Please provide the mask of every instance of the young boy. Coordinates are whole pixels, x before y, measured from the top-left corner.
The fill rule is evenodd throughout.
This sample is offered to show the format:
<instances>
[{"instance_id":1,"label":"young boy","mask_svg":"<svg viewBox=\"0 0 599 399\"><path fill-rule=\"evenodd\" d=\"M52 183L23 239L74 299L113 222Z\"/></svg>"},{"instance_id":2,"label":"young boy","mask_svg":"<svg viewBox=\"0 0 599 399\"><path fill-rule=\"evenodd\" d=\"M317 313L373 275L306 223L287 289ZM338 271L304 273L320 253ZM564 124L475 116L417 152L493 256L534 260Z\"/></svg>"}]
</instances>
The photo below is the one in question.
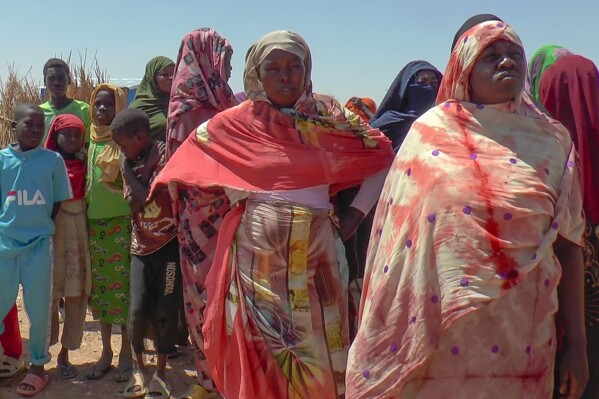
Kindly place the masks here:
<instances>
[{"instance_id":1,"label":"young boy","mask_svg":"<svg viewBox=\"0 0 599 399\"><path fill-rule=\"evenodd\" d=\"M70 77L70 70L68 64L61 59L55 58L50 58L43 67L43 72L44 84L50 95L50 100L40 105L45 115L45 130L42 142L45 142L48 130L55 116L62 114L73 114L83 121L86 128L85 144L89 142L89 131L91 120L90 105L82 101L72 99L67 96L67 89L71 82Z\"/></svg>"},{"instance_id":2,"label":"young boy","mask_svg":"<svg viewBox=\"0 0 599 399\"><path fill-rule=\"evenodd\" d=\"M170 197L166 189L158 191L152 198L148 199L149 188L156 175L161 171L165 164L165 144L161 142L154 142L150 135L150 121L142 110L129 108L119 113L111 124L112 136L124 155L122 159L122 171L124 179L124 194L128 201L132 210L131 265L131 276L129 325L132 344L138 366L125 390L124 395L146 392L148 396L169 397L170 390L165 381L167 355L174 351L177 340L179 309L182 299L182 283L179 262L179 250ZM151 382L146 389L144 382L145 366L143 357L144 345L144 336L150 323L155 335L154 345L158 354L157 367Z\"/></svg>"},{"instance_id":3,"label":"young boy","mask_svg":"<svg viewBox=\"0 0 599 399\"><path fill-rule=\"evenodd\" d=\"M19 284L23 286L24 299L27 313L31 323L29 345L32 365L28 373L17 389L18 393L29 396L42 392L50 378L44 373L44 365L50 361L49 346L49 316L52 297L52 239L55 229L53 219L59 208L61 202L72 198L72 192L64 162L58 154L40 147L45 128L44 113L38 105L24 103L16 108L13 125L18 142L0 151L0 198L2 209L0 213L0 268L2 276L0 280L0 318L5 318L17 299ZM0 335L4 330L4 325L0 323Z\"/></svg>"}]
</instances>

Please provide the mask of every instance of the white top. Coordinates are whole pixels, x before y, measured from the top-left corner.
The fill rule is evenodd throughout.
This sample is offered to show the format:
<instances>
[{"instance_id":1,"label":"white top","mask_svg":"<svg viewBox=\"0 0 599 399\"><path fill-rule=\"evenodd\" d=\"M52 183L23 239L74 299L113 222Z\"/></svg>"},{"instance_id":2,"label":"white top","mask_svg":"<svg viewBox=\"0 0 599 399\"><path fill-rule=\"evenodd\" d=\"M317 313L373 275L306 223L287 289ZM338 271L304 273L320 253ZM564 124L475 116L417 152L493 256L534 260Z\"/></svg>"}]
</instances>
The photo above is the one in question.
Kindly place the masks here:
<instances>
[{"instance_id":1,"label":"white top","mask_svg":"<svg viewBox=\"0 0 599 399\"><path fill-rule=\"evenodd\" d=\"M329 185L321 185L307 188L294 190L283 190L260 193L251 193L244 191L229 188L225 188L225 192L233 204L245 198L249 198L264 201L278 201L291 202L300 205L317 209L330 209L332 206L329 195ZM387 169L365 179L351 206L361 211L364 215L368 214L380 196L388 170Z\"/></svg>"}]
</instances>

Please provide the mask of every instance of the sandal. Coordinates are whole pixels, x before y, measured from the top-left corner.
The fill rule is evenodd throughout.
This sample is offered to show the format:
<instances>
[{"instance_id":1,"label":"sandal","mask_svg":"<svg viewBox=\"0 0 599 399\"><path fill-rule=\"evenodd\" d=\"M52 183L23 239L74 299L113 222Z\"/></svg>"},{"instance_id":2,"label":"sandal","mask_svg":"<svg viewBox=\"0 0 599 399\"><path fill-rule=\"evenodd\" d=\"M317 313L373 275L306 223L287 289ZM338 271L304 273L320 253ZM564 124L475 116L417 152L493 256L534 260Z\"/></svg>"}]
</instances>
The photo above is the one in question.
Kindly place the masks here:
<instances>
[{"instance_id":1,"label":"sandal","mask_svg":"<svg viewBox=\"0 0 599 399\"><path fill-rule=\"evenodd\" d=\"M168 399L172 398L170 394L171 390L167 383L161 379L154 373L152 380L148 386L147 392L144 399Z\"/></svg>"},{"instance_id":2,"label":"sandal","mask_svg":"<svg viewBox=\"0 0 599 399\"><path fill-rule=\"evenodd\" d=\"M26 369L25 364L22 360L7 356L3 357L0 357L0 378L10 378L19 374Z\"/></svg>"},{"instance_id":3,"label":"sandal","mask_svg":"<svg viewBox=\"0 0 599 399\"><path fill-rule=\"evenodd\" d=\"M32 373L28 373L19 385L16 391L19 395L30 397L35 395L43 391L47 384L49 383L50 379L49 375L45 374L43 378ZM21 385L25 385L34 389L29 390L21 388Z\"/></svg>"},{"instance_id":4,"label":"sandal","mask_svg":"<svg viewBox=\"0 0 599 399\"><path fill-rule=\"evenodd\" d=\"M127 398L136 398L143 397L147 394L147 389L145 385L144 377L142 371L137 370L132 373L128 383L123 392L122 397Z\"/></svg>"},{"instance_id":5,"label":"sandal","mask_svg":"<svg viewBox=\"0 0 599 399\"><path fill-rule=\"evenodd\" d=\"M183 395L178 398L181 399L209 399L216 398L217 393L208 391L202 386L198 384L194 384L189 387Z\"/></svg>"},{"instance_id":6,"label":"sandal","mask_svg":"<svg viewBox=\"0 0 599 399\"><path fill-rule=\"evenodd\" d=\"M86 375L86 378L92 380L98 380L102 378L112 369L112 365L109 365L105 367L103 367L97 364L95 364L92 368L90 372Z\"/></svg>"},{"instance_id":7,"label":"sandal","mask_svg":"<svg viewBox=\"0 0 599 399\"><path fill-rule=\"evenodd\" d=\"M58 365L58 368L60 379L64 380L69 379L75 378L78 374L76 367L69 362L66 363Z\"/></svg>"}]
</instances>

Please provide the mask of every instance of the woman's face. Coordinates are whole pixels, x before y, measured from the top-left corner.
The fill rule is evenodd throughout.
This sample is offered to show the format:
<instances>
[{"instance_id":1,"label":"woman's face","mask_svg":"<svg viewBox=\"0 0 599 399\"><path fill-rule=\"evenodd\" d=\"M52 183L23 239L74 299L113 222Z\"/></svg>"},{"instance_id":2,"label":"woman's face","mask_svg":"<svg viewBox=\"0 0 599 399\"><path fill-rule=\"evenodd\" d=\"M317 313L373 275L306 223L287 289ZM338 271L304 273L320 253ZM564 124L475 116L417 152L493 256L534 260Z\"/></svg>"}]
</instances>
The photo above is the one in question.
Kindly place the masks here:
<instances>
[{"instance_id":1,"label":"woman's face","mask_svg":"<svg viewBox=\"0 0 599 399\"><path fill-rule=\"evenodd\" d=\"M423 71L419 71L416 75L416 83L420 85L426 85L437 86L439 85L439 81L437 76L435 72L431 70L421 70Z\"/></svg>"},{"instance_id":2,"label":"woman's face","mask_svg":"<svg viewBox=\"0 0 599 399\"><path fill-rule=\"evenodd\" d=\"M275 106L291 108L301 96L304 90L305 78L305 66L303 60L297 55L279 49L275 49L269 54L259 66L258 74L260 80L269 99Z\"/></svg>"},{"instance_id":3,"label":"woman's face","mask_svg":"<svg viewBox=\"0 0 599 399\"><path fill-rule=\"evenodd\" d=\"M477 59L470 75L470 101L474 103L483 104L497 104L506 102L511 100L518 96L523 89L526 67L526 63L523 51L518 45L504 40L500 40L493 43L483 50Z\"/></svg>"},{"instance_id":4,"label":"woman's face","mask_svg":"<svg viewBox=\"0 0 599 399\"><path fill-rule=\"evenodd\" d=\"M157 84L160 90L163 94L170 95L175 67L174 63L162 69L156 73L155 78Z\"/></svg>"}]
</instances>

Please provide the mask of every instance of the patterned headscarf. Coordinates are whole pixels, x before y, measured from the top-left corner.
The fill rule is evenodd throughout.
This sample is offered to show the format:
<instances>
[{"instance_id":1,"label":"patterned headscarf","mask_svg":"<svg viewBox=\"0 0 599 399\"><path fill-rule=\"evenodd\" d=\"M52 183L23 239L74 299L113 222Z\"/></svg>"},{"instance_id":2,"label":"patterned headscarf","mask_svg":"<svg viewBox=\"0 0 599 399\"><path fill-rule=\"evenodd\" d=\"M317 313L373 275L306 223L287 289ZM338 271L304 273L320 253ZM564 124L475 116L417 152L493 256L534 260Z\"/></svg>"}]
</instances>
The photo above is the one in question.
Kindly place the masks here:
<instances>
[{"instance_id":1,"label":"patterned headscarf","mask_svg":"<svg viewBox=\"0 0 599 399\"><path fill-rule=\"evenodd\" d=\"M451 50L453 50L458 40L465 32L469 30L473 27L484 22L490 21L494 21L503 22L500 18L495 15L491 14L478 14L468 19L459 29L454 36L452 43Z\"/></svg>"},{"instance_id":2,"label":"patterned headscarf","mask_svg":"<svg viewBox=\"0 0 599 399\"><path fill-rule=\"evenodd\" d=\"M312 92L311 71L312 65L310 49L302 37L295 33L283 30L268 33L251 46L246 56L246 63L244 71L244 87L247 98L256 101L263 101L271 103L258 76L258 69L260 65L273 50L279 49L295 55L303 60L305 68L304 91L293 107L297 111L309 113L313 112L315 107Z\"/></svg>"},{"instance_id":3,"label":"patterned headscarf","mask_svg":"<svg viewBox=\"0 0 599 399\"><path fill-rule=\"evenodd\" d=\"M527 73L526 87L528 92L536 101L540 101L539 94L539 86L542 76L546 69L552 65L562 56L572 54L569 50L557 45L545 45L535 51L529 61Z\"/></svg>"},{"instance_id":4,"label":"patterned headscarf","mask_svg":"<svg viewBox=\"0 0 599 399\"><path fill-rule=\"evenodd\" d=\"M157 56L148 62L143 79L137 89L134 101L130 105L131 108L136 108L145 112L150 119L150 133L153 138L164 141L166 131L169 96L161 91L156 80L156 74L160 71L169 66L175 64L172 60L163 56Z\"/></svg>"},{"instance_id":5,"label":"patterned headscarf","mask_svg":"<svg viewBox=\"0 0 599 399\"><path fill-rule=\"evenodd\" d=\"M120 174L120 149L112 139L112 135L110 125L104 126L99 126L94 111L94 103L99 92L104 91L108 91L114 94L115 100L115 115L127 107L127 95L124 90L117 86L107 83L103 83L96 86L91 96L90 103L91 124L90 129L90 139L92 143L106 143L106 144L96 159L96 165L103 171L99 181L110 183L115 182Z\"/></svg>"},{"instance_id":6,"label":"patterned headscarf","mask_svg":"<svg viewBox=\"0 0 599 399\"><path fill-rule=\"evenodd\" d=\"M182 40L178 54L168 110L167 146L167 159L173 153L175 148L183 142L194 129L217 113L238 103L226 79L227 72L225 60L231 58L233 50L228 41L212 29L208 28L202 28L188 33Z\"/></svg>"},{"instance_id":7,"label":"patterned headscarf","mask_svg":"<svg viewBox=\"0 0 599 399\"><path fill-rule=\"evenodd\" d=\"M470 102L470 75L476 60L483 50L494 42L500 40L505 40L517 45L524 51L522 42L516 33L510 26L503 22L491 21L487 21L474 27L467 31L461 36L452 53L440 87L436 102L438 104L451 99ZM520 94L515 100L515 105L519 104L522 96Z\"/></svg>"}]
</instances>

